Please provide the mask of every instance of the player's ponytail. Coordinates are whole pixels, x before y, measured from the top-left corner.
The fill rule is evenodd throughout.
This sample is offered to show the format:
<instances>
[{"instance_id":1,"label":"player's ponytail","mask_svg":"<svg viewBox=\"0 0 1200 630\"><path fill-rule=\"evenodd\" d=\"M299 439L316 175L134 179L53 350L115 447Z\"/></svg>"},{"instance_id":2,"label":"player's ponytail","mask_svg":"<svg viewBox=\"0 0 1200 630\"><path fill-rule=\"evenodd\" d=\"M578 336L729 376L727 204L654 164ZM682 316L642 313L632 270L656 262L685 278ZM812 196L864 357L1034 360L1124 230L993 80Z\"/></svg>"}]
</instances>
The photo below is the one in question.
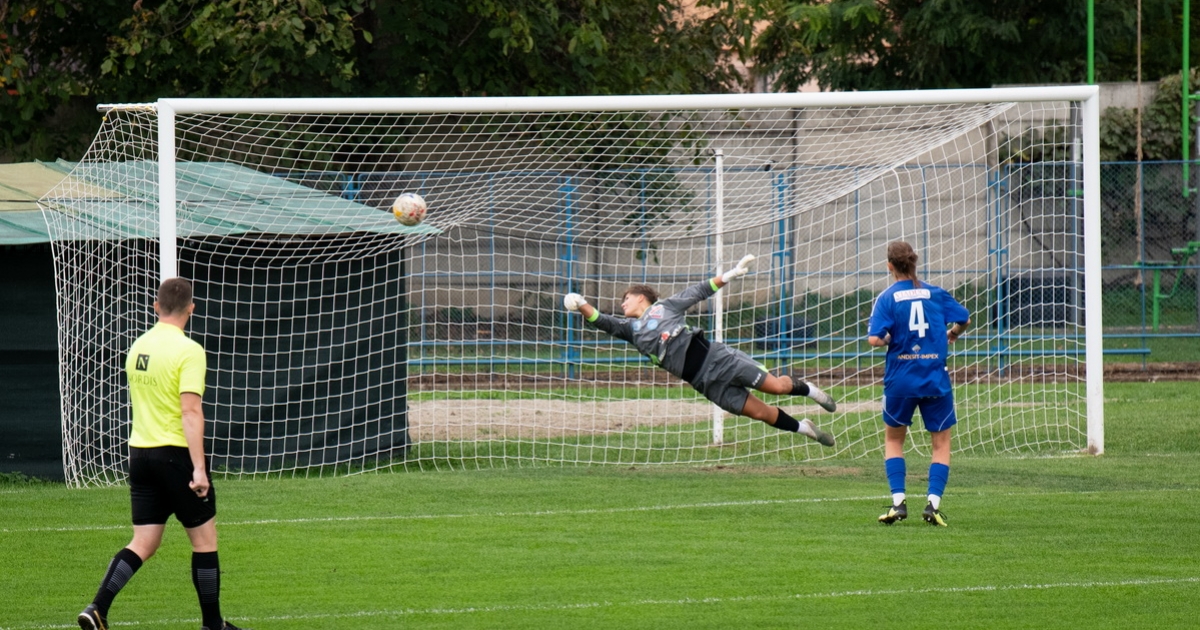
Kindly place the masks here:
<instances>
[{"instance_id":1,"label":"player's ponytail","mask_svg":"<svg viewBox=\"0 0 1200 630\"><path fill-rule=\"evenodd\" d=\"M909 243L902 241L890 242L887 248L887 259L892 265L898 275L912 280L914 287L921 287L920 282L916 274L916 266L918 259L918 255Z\"/></svg>"}]
</instances>

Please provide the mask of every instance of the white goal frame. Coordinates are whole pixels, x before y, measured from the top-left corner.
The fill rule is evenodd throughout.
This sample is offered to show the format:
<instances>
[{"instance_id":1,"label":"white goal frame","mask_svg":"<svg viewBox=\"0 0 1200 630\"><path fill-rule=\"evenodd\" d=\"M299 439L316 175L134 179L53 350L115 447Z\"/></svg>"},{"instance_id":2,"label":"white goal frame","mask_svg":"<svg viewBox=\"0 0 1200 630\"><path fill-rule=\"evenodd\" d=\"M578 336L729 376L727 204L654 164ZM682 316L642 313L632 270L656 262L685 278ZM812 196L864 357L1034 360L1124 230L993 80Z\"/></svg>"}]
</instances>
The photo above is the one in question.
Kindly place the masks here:
<instances>
[{"instance_id":1,"label":"white goal frame","mask_svg":"<svg viewBox=\"0 0 1200 630\"><path fill-rule=\"evenodd\" d=\"M324 475L390 469L599 464L637 465L807 461L878 454L883 354L865 345L865 323L875 299L891 281L881 256L886 243L906 239L919 249L921 278L954 294L972 313L972 331L948 353L960 423L955 444L960 453L1100 453L1104 452L1103 331L1100 235L1099 87L1049 86L960 90L702 95L441 98L163 99L153 103L100 105L106 117L88 152L40 202L53 243L59 312L64 464L70 486L123 482L131 409L122 365L129 344L154 321L150 305L159 280L183 274L197 281L198 314L189 329L210 354L213 468L234 475ZM840 399L836 413L824 415L804 398L762 398L823 423L838 439L834 449L722 410L621 340L596 330L562 307L562 295L577 291L611 314L626 287L646 283L666 297L703 282L748 253L758 257L750 274L688 311L686 322L747 355L764 369L811 379ZM424 223L408 227L393 221L388 206L403 192L420 192L430 204Z\"/></svg>"},{"instance_id":2,"label":"white goal frame","mask_svg":"<svg viewBox=\"0 0 1200 630\"><path fill-rule=\"evenodd\" d=\"M760 94L542 97L398 98L310 98L280 99L233 98L221 99L170 98L157 100L159 150L161 279L176 276L175 116L179 114L244 113L315 114L377 114L588 111L636 109L655 110L716 108L729 109L930 105L1008 101L1077 101L1081 103L1082 146L1078 148L1083 166L1083 179L1087 436L1087 452L1100 455L1104 450L1102 298L1100 219L1099 86L1028 87L902 91L795 93ZM719 438L719 414L714 414L714 439ZM129 106L125 105L101 105L102 110Z\"/></svg>"}]
</instances>

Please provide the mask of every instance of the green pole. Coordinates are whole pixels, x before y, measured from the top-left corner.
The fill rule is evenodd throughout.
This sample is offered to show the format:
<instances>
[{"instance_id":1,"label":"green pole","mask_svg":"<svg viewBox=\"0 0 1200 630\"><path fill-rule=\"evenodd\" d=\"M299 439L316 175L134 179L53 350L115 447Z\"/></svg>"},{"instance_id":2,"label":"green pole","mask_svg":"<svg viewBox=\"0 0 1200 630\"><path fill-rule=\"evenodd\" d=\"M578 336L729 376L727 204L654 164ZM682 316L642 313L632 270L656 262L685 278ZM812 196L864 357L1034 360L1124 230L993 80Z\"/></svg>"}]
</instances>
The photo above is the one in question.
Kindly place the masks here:
<instances>
[{"instance_id":1,"label":"green pole","mask_svg":"<svg viewBox=\"0 0 1200 630\"><path fill-rule=\"evenodd\" d=\"M1183 26L1181 88L1182 92L1181 109L1182 115L1181 122L1183 173L1183 194L1186 199L1192 192L1189 183L1190 137L1191 104L1192 96L1190 92L1190 6L1191 0L1183 0L1183 9L1182 18Z\"/></svg>"},{"instance_id":2,"label":"green pole","mask_svg":"<svg viewBox=\"0 0 1200 630\"><path fill-rule=\"evenodd\" d=\"M1094 51L1095 46L1094 39L1095 14L1094 7L1094 0L1087 0L1087 81L1088 85L1095 84ZM1185 3L1189 1L1185 0Z\"/></svg>"}]
</instances>

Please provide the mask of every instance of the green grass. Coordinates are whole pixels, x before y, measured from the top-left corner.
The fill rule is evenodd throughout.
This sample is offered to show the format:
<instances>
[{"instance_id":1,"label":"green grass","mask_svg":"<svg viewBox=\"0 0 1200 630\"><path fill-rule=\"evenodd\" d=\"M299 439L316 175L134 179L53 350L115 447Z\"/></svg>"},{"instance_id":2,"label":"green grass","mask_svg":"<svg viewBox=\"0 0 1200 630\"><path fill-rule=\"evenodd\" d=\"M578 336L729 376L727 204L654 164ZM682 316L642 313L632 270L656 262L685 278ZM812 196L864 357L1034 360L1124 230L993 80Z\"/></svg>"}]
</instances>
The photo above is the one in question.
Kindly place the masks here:
<instances>
[{"instance_id":1,"label":"green grass","mask_svg":"<svg viewBox=\"0 0 1200 630\"><path fill-rule=\"evenodd\" d=\"M1195 523L1200 490L1200 389L1195 383L1107 384L1107 453L1099 457L1023 457L956 455L944 506L952 526L932 529L917 518L887 528L874 522L888 499L879 455L806 464L785 461L722 467L548 467L361 475L345 478L218 480L224 610L231 620L258 630L381 628L796 628L934 627L1041 628L1193 627L1200 610L1200 542ZM0 478L0 541L5 569L0 572L0 629L73 628L74 614L91 599L110 556L129 540L127 489L69 490L60 485ZM189 548L177 523L171 523L163 549L133 579L112 608L113 628L197 629L198 609L188 574ZM925 484L925 460L913 454L909 462L909 503L919 511Z\"/></svg>"}]
</instances>

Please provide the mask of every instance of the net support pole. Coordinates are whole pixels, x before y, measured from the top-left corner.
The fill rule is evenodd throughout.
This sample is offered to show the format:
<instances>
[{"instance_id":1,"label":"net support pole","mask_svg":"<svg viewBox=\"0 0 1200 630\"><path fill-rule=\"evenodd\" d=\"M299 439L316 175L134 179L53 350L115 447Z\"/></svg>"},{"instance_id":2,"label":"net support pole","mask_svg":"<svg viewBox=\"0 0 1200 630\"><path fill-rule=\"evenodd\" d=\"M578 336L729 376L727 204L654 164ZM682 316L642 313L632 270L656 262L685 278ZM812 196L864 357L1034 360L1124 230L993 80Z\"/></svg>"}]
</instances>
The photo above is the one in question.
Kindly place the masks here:
<instances>
[{"instance_id":1,"label":"net support pole","mask_svg":"<svg viewBox=\"0 0 1200 630\"><path fill-rule=\"evenodd\" d=\"M1081 103L1083 147L1084 225L1086 387L1087 415L1087 452L1098 455L1104 452L1103 336L1101 253L1101 224L1099 130L1100 110L1099 90L1097 89Z\"/></svg>"},{"instance_id":2,"label":"net support pole","mask_svg":"<svg viewBox=\"0 0 1200 630\"><path fill-rule=\"evenodd\" d=\"M160 101L158 105L158 157L159 227L160 282L178 275L177 252L176 199L175 122L175 111L171 106Z\"/></svg>"},{"instance_id":3,"label":"net support pole","mask_svg":"<svg viewBox=\"0 0 1200 630\"><path fill-rule=\"evenodd\" d=\"M718 273L721 268L723 257L723 220L724 176L723 169L724 159L722 150L714 149L714 227L714 258ZM723 343L723 304L722 295L719 290L713 297L713 320L712 329L714 343ZM723 411L714 404L712 408L712 442L714 446L722 445L724 429L723 422Z\"/></svg>"}]
</instances>

